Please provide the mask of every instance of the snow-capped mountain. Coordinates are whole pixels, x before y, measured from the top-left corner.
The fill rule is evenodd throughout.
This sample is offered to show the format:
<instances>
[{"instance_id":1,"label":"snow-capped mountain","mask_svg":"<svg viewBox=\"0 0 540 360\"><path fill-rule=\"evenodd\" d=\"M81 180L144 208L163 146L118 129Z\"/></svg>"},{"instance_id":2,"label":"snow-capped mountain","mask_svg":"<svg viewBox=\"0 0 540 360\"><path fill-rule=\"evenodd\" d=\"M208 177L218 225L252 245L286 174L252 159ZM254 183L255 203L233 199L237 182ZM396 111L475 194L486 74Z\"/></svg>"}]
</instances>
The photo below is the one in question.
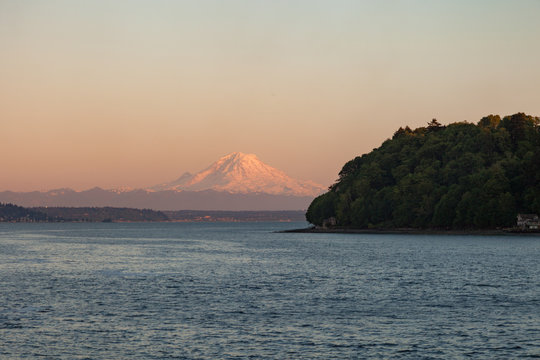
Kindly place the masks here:
<instances>
[{"instance_id":1,"label":"snow-capped mountain","mask_svg":"<svg viewBox=\"0 0 540 360\"><path fill-rule=\"evenodd\" d=\"M324 187L311 181L303 181L291 178L282 171L265 164L253 154L246 154L239 152L235 152L221 158L207 168L195 174L185 173L175 181L154 186L149 190L156 191L170 190L179 191L194 191L211 190L236 194L263 193L277 195L310 196L316 196L325 191Z\"/></svg>"}]
</instances>

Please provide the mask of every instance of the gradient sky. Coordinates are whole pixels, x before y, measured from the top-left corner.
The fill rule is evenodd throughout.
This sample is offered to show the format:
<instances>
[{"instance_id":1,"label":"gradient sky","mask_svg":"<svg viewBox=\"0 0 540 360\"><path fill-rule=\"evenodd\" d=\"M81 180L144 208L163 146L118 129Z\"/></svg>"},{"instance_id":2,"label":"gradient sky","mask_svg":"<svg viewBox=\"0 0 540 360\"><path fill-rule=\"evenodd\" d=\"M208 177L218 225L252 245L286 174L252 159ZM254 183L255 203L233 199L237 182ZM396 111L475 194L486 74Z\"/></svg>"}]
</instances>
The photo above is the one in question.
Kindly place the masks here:
<instances>
[{"instance_id":1,"label":"gradient sky","mask_svg":"<svg viewBox=\"0 0 540 360\"><path fill-rule=\"evenodd\" d=\"M442 123L466 120L476 122L487 113L506 115L522 111L540 117L540 0L413 1L217 0L53 1L0 0L0 190L26 191L69 187L80 190L92 187L144 187L174 179L186 171L198 171L225 154L235 151L257 154L260 159L294 177L330 185L345 162L376 147L401 126L419 127L436 117Z\"/></svg>"}]
</instances>

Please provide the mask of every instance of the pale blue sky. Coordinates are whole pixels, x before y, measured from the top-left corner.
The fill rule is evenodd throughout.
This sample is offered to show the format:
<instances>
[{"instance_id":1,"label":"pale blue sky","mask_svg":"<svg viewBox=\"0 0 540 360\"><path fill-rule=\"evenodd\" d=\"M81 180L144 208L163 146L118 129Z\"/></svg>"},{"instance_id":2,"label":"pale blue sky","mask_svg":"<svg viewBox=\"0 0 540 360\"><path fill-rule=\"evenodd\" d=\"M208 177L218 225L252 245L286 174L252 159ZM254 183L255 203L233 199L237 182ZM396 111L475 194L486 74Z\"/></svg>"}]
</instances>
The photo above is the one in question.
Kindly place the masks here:
<instances>
[{"instance_id":1,"label":"pale blue sky","mask_svg":"<svg viewBox=\"0 0 540 360\"><path fill-rule=\"evenodd\" d=\"M0 125L5 139L0 144L3 154L20 145L22 149L1 161L0 189L29 190L67 186L76 188L150 185L170 180L185 171L197 171L224 154L234 151L255 153L264 161L294 176L330 185L343 163L378 146L400 126L420 127L435 117L443 123L466 120L475 122L488 113L506 115L521 111L540 116L540 1L217 1L46 1L0 1Z\"/></svg>"}]
</instances>

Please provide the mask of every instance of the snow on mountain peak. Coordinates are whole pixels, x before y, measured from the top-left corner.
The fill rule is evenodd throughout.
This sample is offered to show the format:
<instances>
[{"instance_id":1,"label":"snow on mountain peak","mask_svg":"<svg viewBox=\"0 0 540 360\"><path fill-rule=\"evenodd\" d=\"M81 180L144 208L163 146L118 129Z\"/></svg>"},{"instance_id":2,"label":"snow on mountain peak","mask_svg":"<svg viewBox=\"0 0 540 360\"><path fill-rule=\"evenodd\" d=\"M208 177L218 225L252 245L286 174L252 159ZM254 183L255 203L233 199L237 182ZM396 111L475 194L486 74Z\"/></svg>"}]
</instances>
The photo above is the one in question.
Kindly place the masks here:
<instances>
[{"instance_id":1,"label":"snow on mountain peak","mask_svg":"<svg viewBox=\"0 0 540 360\"><path fill-rule=\"evenodd\" d=\"M234 152L222 157L205 169L195 174L186 173L174 181L152 187L153 191L168 190L183 191L181 190L196 191L208 190L223 191L231 193L262 193L301 196L316 196L326 189L322 186L310 181L304 181L293 179L280 170L274 168L264 163L254 154L247 154L239 152Z\"/></svg>"}]
</instances>

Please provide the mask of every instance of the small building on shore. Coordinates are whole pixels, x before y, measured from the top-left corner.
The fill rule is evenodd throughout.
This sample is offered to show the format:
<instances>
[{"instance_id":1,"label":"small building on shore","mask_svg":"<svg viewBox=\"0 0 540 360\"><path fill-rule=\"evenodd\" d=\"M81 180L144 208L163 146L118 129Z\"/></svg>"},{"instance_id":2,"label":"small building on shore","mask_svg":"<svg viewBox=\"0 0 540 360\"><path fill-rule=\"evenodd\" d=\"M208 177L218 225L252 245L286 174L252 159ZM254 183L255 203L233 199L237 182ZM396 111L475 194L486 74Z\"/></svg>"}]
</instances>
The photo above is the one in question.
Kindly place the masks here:
<instances>
[{"instance_id":1,"label":"small building on shore","mask_svg":"<svg viewBox=\"0 0 540 360\"><path fill-rule=\"evenodd\" d=\"M540 223L539 216L536 214L518 214L517 217L517 227L521 229L522 230L538 230L540 227Z\"/></svg>"},{"instance_id":2,"label":"small building on shore","mask_svg":"<svg viewBox=\"0 0 540 360\"><path fill-rule=\"evenodd\" d=\"M331 218L324 219L322 224L322 228L325 229L336 226L337 222L335 217L329 217Z\"/></svg>"}]
</instances>

